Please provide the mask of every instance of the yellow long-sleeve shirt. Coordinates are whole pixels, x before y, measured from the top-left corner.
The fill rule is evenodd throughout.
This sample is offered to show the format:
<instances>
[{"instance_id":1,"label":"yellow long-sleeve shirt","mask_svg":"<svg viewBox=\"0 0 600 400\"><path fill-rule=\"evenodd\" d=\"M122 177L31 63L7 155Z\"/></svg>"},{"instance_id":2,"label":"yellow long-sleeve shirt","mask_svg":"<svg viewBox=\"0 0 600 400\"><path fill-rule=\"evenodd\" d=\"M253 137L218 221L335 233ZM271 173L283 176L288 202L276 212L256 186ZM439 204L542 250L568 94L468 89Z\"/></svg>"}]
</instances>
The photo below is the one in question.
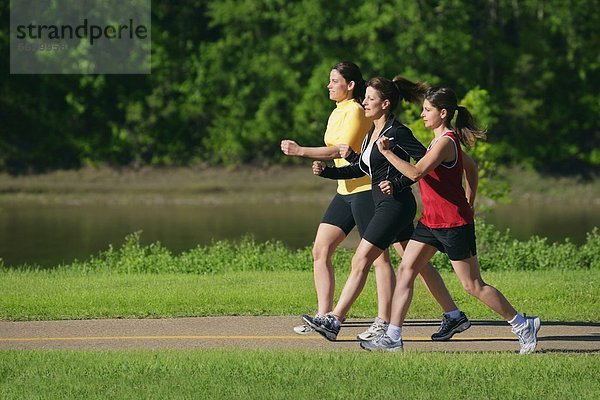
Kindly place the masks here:
<instances>
[{"instance_id":1,"label":"yellow long-sleeve shirt","mask_svg":"<svg viewBox=\"0 0 600 400\"><path fill-rule=\"evenodd\" d=\"M348 144L355 152L359 152L364 138L372 125L372 121L366 118L362 107L354 98L337 103L336 107L332 112L328 120L327 127L324 137L325 145L332 146L343 144ZM338 180L338 187L337 192L343 195L361 192L371 189L371 182L369 176L359 178L344 180ZM349 164L345 159L335 159L334 162L338 168Z\"/></svg>"}]
</instances>

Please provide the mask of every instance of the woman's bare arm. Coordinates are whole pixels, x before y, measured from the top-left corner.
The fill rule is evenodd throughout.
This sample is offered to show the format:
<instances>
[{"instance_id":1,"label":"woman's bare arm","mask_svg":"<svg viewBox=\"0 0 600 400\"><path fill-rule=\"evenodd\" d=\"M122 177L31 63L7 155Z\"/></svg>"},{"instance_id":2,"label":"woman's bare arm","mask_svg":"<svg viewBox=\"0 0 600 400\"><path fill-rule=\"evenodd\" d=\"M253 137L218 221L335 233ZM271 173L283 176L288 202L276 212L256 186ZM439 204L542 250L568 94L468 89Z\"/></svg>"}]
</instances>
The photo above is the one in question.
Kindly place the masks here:
<instances>
[{"instance_id":1,"label":"woman's bare arm","mask_svg":"<svg viewBox=\"0 0 600 400\"><path fill-rule=\"evenodd\" d=\"M307 147L298 145L294 140L281 140L281 149L284 154L292 156L297 156L320 160L332 160L340 157L339 152L340 150L338 146Z\"/></svg>"}]
</instances>

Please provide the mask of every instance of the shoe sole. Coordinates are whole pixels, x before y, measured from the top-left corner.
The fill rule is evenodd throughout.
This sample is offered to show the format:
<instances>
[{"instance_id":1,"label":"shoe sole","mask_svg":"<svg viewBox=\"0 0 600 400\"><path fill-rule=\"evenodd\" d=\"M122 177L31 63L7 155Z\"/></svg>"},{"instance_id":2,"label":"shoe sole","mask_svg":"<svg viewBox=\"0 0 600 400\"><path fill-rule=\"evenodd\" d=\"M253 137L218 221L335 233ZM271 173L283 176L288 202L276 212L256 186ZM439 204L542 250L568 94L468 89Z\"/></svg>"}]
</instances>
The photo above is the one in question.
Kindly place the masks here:
<instances>
[{"instance_id":1,"label":"shoe sole","mask_svg":"<svg viewBox=\"0 0 600 400\"><path fill-rule=\"evenodd\" d=\"M431 337L432 341L447 341L451 339L455 334L460 333L465 331L471 327L471 322L469 321L465 321L454 329L447 335L442 337L438 337L434 338L433 336Z\"/></svg>"},{"instance_id":2,"label":"shoe sole","mask_svg":"<svg viewBox=\"0 0 600 400\"><path fill-rule=\"evenodd\" d=\"M321 327L314 328L317 333L318 333L329 341L333 341L332 342L336 341L337 335L337 334L321 328Z\"/></svg>"},{"instance_id":3,"label":"shoe sole","mask_svg":"<svg viewBox=\"0 0 600 400\"><path fill-rule=\"evenodd\" d=\"M382 335L386 333L385 332L379 335L372 336L368 338L364 338L360 336L362 335L360 334L355 337L360 341L366 342L371 341L376 339Z\"/></svg>"},{"instance_id":4,"label":"shoe sole","mask_svg":"<svg viewBox=\"0 0 600 400\"><path fill-rule=\"evenodd\" d=\"M524 351L524 352L521 350L520 354L530 354L534 352L537 346L537 339L538 333L541 327L541 321L539 317L535 317L533 320L534 324L534 336L535 340L532 346Z\"/></svg>"},{"instance_id":5,"label":"shoe sole","mask_svg":"<svg viewBox=\"0 0 600 400\"><path fill-rule=\"evenodd\" d=\"M363 346L365 345L363 344L367 342L361 342L360 345L360 347L364 350L374 352L401 352L404 350L403 347L385 348L381 348L373 349Z\"/></svg>"}]
</instances>

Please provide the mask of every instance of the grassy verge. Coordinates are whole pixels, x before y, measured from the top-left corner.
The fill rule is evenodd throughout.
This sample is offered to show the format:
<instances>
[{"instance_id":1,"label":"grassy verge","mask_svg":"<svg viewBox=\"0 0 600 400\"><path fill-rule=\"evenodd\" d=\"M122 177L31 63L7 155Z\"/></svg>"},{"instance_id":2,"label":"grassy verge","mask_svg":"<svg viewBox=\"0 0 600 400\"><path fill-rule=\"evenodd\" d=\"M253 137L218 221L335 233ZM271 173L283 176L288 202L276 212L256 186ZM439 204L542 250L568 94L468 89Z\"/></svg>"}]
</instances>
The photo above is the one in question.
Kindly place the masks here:
<instances>
[{"instance_id":1,"label":"grassy verge","mask_svg":"<svg viewBox=\"0 0 600 400\"><path fill-rule=\"evenodd\" d=\"M270 399L309 399L320 398L343 399L376 397L383 399L400 398L423 399L448 398L451 392L453 399L515 399L564 398L595 399L600 390L597 372L600 368L600 357L588 354L546 354L523 357L513 354L479 354L407 352L402 355L335 352L267 351L197 351L63 352L21 351L0 351L0 396L4 399L106 399L190 399L194 398L217 399L255 398Z\"/></svg>"},{"instance_id":2,"label":"grassy verge","mask_svg":"<svg viewBox=\"0 0 600 400\"><path fill-rule=\"evenodd\" d=\"M145 273L124 274L38 271L11 271L3 274L0 280L0 318L7 320L44 320L97 318L206 316L223 315L297 315L314 310L316 304L311 271L242 271L211 275L168 273L149 274ZM600 279L600 271L487 271L484 275L485 280L500 289L519 311L539 315L545 320L559 320L600 321L600 311L597 306L600 302L600 294L597 289ZM495 314L464 292L454 274L450 272L441 272L457 303L473 318L497 319ZM421 283L417 281L417 289L408 318L438 318L441 312L438 306ZM371 276L363 293L351 311L351 317L372 317L376 307L375 277ZM347 275L343 271L338 271L338 293Z\"/></svg>"},{"instance_id":3,"label":"grassy verge","mask_svg":"<svg viewBox=\"0 0 600 400\"><path fill-rule=\"evenodd\" d=\"M276 165L264 168L247 166L234 170L224 168L192 167L156 168L146 167L139 169L85 168L78 170L53 171L45 174L14 176L0 172L0 203L27 202L46 204L137 204L141 201L147 204L157 203L162 204L208 204L216 202L240 202L239 193L244 193L243 201L258 201L263 202L301 200L321 198L325 201L330 199L335 186L332 181L315 177L310 171L310 161L306 160L299 166L286 166ZM538 202L558 201L573 205L580 203L600 205L600 180L593 176L551 176L522 168L502 168L496 173L501 180L506 180L512 189L510 195L513 200L528 200Z\"/></svg>"},{"instance_id":4,"label":"grassy verge","mask_svg":"<svg viewBox=\"0 0 600 400\"><path fill-rule=\"evenodd\" d=\"M521 201L525 200L537 203L550 203L554 202L563 203L574 205L579 204L591 204L600 205L600 179L598 179L598 173L590 171L583 175L557 176L535 171L521 167L514 167L510 168L502 167L498 170L498 175L505 178L509 183L511 190L510 197L517 201Z\"/></svg>"},{"instance_id":5,"label":"grassy verge","mask_svg":"<svg viewBox=\"0 0 600 400\"><path fill-rule=\"evenodd\" d=\"M86 168L79 170L56 171L38 175L13 176L0 172L0 203L69 204L191 204L237 203L252 201L268 202L281 201L301 201L321 199L326 200L330 199L335 188L335 182L315 177L311 171L309 161L303 167L273 166L266 168L247 166L234 170L222 168L191 167L187 168L152 168L148 167L137 169Z\"/></svg>"},{"instance_id":6,"label":"grassy verge","mask_svg":"<svg viewBox=\"0 0 600 400\"><path fill-rule=\"evenodd\" d=\"M0 268L0 318L16 320L70 319L117 317L159 317L225 315L293 315L313 311L315 304L310 249L290 250L280 243L256 243L250 238L239 243L219 242L175 255L157 243L142 247L138 235L131 235L121 248L108 250L86 260L46 270L28 266L20 269ZM597 230L589 234L587 242L579 247L571 243L552 244L535 237L526 242L516 241L485 224L478 224L479 247L483 253L480 258L486 281L498 287L520 311L539 315L546 320L560 319L594 321L600 320L599 295L594 289L600 280L600 235ZM494 316L491 312L464 293L453 273L446 257L438 254L432 262L442 271L451 292L472 318L486 318ZM431 318L439 315L439 308L422 288L417 293L409 318ZM377 306L373 278L352 311L354 316L369 317ZM353 251L341 249L334 256L339 282L344 282ZM394 263L398 264L398 257L394 255Z\"/></svg>"}]
</instances>

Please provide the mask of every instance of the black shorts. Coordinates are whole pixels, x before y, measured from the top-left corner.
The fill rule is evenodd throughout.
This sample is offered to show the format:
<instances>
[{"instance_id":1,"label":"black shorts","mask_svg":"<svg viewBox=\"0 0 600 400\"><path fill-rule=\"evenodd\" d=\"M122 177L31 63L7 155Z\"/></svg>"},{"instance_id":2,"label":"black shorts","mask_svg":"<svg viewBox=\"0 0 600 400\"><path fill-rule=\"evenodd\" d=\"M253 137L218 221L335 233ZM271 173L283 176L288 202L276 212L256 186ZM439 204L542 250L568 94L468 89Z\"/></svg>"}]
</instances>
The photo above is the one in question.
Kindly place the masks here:
<instances>
[{"instance_id":1,"label":"black shorts","mask_svg":"<svg viewBox=\"0 0 600 400\"><path fill-rule=\"evenodd\" d=\"M409 240L412 235L414 227L413 222L416 212L416 201L411 191L405 191L405 193L393 197L384 195L378 190L373 197L376 204L374 215L365 232L363 238L380 249L387 249L393 243Z\"/></svg>"},{"instance_id":2,"label":"black shorts","mask_svg":"<svg viewBox=\"0 0 600 400\"><path fill-rule=\"evenodd\" d=\"M447 254L451 261L458 261L466 259L476 255L476 241L474 224L451 228L442 228L436 229L427 227L420 222L417 225L411 238L413 240L436 247L439 251Z\"/></svg>"},{"instance_id":3,"label":"black shorts","mask_svg":"<svg viewBox=\"0 0 600 400\"><path fill-rule=\"evenodd\" d=\"M321 223L331 224L338 227L343 230L347 236L353 228L357 226L359 234L362 238L364 232L373 216L375 208L370 190L360 192L346 195L336 194L330 203L322 219Z\"/></svg>"}]
</instances>

